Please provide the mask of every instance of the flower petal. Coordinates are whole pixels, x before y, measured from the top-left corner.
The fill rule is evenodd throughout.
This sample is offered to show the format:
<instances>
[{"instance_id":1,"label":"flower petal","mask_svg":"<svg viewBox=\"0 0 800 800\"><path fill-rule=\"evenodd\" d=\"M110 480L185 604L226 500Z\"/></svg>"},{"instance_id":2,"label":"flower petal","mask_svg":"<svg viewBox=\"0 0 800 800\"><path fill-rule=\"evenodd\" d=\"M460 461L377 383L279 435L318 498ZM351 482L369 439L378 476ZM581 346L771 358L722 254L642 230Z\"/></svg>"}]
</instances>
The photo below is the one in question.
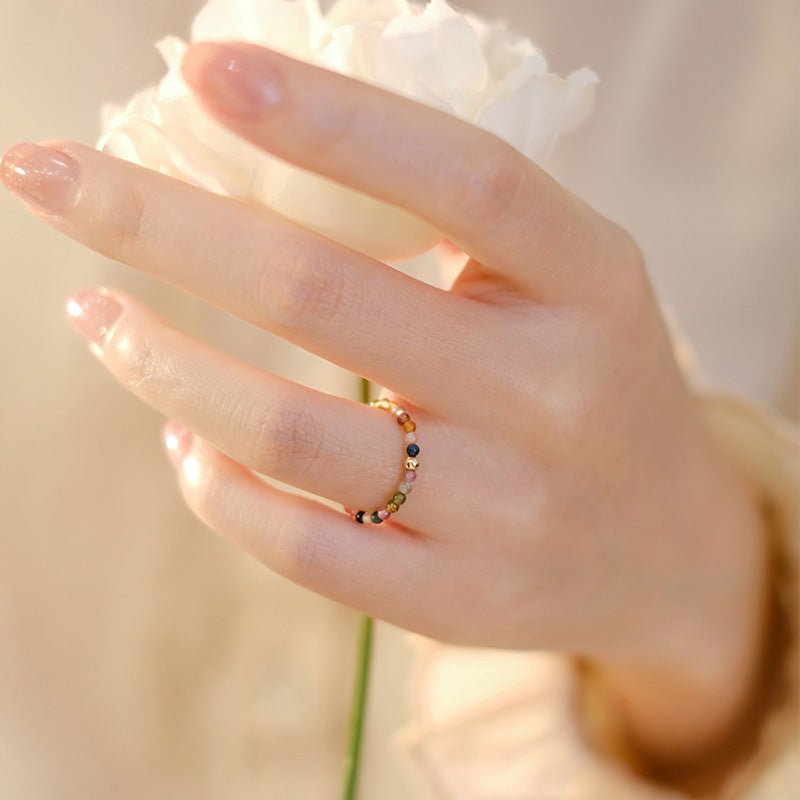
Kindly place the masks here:
<instances>
[{"instance_id":1,"label":"flower petal","mask_svg":"<svg viewBox=\"0 0 800 800\"><path fill-rule=\"evenodd\" d=\"M323 34L323 18L317 0L225 0L211 0L198 14L192 26L191 41L247 41L270 47L298 57L308 58L313 54Z\"/></svg>"},{"instance_id":2,"label":"flower petal","mask_svg":"<svg viewBox=\"0 0 800 800\"><path fill-rule=\"evenodd\" d=\"M284 216L344 245L382 261L392 262L409 258L429 250L441 239L441 234L433 227L408 212L276 159L259 161L250 192L250 199L257 204L265 204Z\"/></svg>"},{"instance_id":3,"label":"flower petal","mask_svg":"<svg viewBox=\"0 0 800 800\"><path fill-rule=\"evenodd\" d=\"M377 73L382 85L408 96L413 85L423 85L446 100L466 92L481 92L488 81L488 68L476 34L466 18L456 12L443 0L431 0L422 13L415 16L394 19L387 25L377 53Z\"/></svg>"},{"instance_id":4,"label":"flower petal","mask_svg":"<svg viewBox=\"0 0 800 800\"><path fill-rule=\"evenodd\" d=\"M375 22L370 22L336 27L331 32L331 41L314 61L319 65L370 83L378 83L375 68L377 50L382 35L383 24Z\"/></svg>"},{"instance_id":5,"label":"flower petal","mask_svg":"<svg viewBox=\"0 0 800 800\"><path fill-rule=\"evenodd\" d=\"M591 110L597 78L589 69L579 70L564 80L548 72L546 59L527 38L511 31L502 23L488 22L474 15L457 13L445 0L431 0L426 4L404 0L338 0L324 18L317 0L210 0L193 21L191 40L244 40L270 47L380 86L462 118L494 133L537 161L545 159L560 136L578 126ZM117 155L214 191L246 198L275 210L317 231L384 260L395 261L418 253L436 243L438 232L410 214L278 161L222 127L197 104L182 79L181 61L187 45L178 37L165 37L157 46L168 68L159 86L136 94L126 106L106 106L101 113L104 133L99 145Z\"/></svg>"},{"instance_id":6,"label":"flower petal","mask_svg":"<svg viewBox=\"0 0 800 800\"><path fill-rule=\"evenodd\" d=\"M337 0L325 18L328 25L331 30L341 26L376 22L384 26L394 18L403 18L411 16L413 11L407 0L372 0L368 3L364 3L363 0Z\"/></svg>"},{"instance_id":7,"label":"flower petal","mask_svg":"<svg viewBox=\"0 0 800 800\"><path fill-rule=\"evenodd\" d=\"M550 73L525 82L519 89L487 104L476 120L476 124L504 139L534 161L542 162L549 156L561 135L583 120L593 106L596 77L589 69L575 74L575 79L565 80L554 74Z\"/></svg>"}]
</instances>

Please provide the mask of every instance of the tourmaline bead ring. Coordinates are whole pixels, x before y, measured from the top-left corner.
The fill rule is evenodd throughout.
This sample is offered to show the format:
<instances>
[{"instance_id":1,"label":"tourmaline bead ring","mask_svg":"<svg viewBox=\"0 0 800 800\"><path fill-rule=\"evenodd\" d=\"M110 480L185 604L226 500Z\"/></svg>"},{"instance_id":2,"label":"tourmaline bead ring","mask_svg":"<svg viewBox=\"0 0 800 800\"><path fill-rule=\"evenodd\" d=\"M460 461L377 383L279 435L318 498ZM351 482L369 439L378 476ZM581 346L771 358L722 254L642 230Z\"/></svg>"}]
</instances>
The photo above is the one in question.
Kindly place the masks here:
<instances>
[{"instance_id":1,"label":"tourmaline bead ring","mask_svg":"<svg viewBox=\"0 0 800 800\"><path fill-rule=\"evenodd\" d=\"M401 465L404 477L385 504L385 505L371 512L350 507L345 507L345 512L360 524L380 524L399 511L410 493L420 464L419 460L420 448L417 442L416 425L406 410L397 403L386 398L371 401L369 405L390 412L404 432L406 446L402 458Z\"/></svg>"}]
</instances>

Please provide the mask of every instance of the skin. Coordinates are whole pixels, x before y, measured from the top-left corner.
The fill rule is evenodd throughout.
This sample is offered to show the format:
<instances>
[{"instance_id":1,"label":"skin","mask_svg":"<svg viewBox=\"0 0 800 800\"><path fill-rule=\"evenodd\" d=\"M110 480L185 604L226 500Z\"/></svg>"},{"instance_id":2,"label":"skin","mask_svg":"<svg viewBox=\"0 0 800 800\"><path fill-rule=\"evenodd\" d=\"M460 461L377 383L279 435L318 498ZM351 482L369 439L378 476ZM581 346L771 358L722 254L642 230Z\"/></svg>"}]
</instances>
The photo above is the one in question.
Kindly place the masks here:
<instances>
[{"instance_id":1,"label":"skin","mask_svg":"<svg viewBox=\"0 0 800 800\"><path fill-rule=\"evenodd\" d=\"M766 623L767 547L755 497L705 431L678 368L636 244L626 232L602 217L503 142L447 115L252 45L192 45L183 64L187 82L210 113L234 131L282 158L403 207L436 225L469 258L451 291L440 291L272 215L65 141L47 145L68 162L73 187L34 208L49 224L100 252L171 282L391 390L418 422L422 464L412 497L390 524L366 529L330 506L282 492L255 477L254 470L318 495L361 508L380 507L396 474L400 437L388 425L385 412L309 390L245 364L192 339L122 292L78 293L73 300L75 321L103 365L136 395L177 422L168 427L181 492L199 518L273 569L318 593L413 631L457 644L565 651L588 659L603 679L637 749L654 765L689 771L734 736L752 700ZM3 163L4 181L23 195L18 169L19 149Z\"/></svg>"}]
</instances>

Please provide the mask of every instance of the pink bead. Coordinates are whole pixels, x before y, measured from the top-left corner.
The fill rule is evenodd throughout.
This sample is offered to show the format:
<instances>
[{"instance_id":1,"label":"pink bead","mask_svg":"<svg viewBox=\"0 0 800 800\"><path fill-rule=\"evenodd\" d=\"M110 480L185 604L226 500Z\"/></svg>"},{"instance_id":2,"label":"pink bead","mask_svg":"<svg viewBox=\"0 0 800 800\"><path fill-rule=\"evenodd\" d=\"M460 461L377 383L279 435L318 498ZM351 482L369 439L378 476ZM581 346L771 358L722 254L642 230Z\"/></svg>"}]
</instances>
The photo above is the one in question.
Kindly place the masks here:
<instances>
[{"instance_id":1,"label":"pink bead","mask_svg":"<svg viewBox=\"0 0 800 800\"><path fill-rule=\"evenodd\" d=\"M411 470L410 470L405 473L405 481L410 483L416 480L416 472Z\"/></svg>"},{"instance_id":2,"label":"pink bead","mask_svg":"<svg viewBox=\"0 0 800 800\"><path fill-rule=\"evenodd\" d=\"M380 519L385 520L390 516L390 512L387 509L383 508L385 509L380 509L377 513L380 518Z\"/></svg>"}]
</instances>

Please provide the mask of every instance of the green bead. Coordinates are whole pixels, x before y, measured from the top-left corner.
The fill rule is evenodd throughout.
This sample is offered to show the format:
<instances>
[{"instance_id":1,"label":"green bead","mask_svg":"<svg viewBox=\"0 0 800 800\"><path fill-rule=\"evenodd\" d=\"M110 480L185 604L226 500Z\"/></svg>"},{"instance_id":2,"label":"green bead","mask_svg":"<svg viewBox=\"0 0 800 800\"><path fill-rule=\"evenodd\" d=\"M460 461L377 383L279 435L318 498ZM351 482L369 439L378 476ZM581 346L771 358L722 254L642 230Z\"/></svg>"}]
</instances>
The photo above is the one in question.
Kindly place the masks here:
<instances>
[{"instance_id":1,"label":"green bead","mask_svg":"<svg viewBox=\"0 0 800 800\"><path fill-rule=\"evenodd\" d=\"M396 492L393 497L393 503L399 506L403 504L406 500L406 495L400 492Z\"/></svg>"},{"instance_id":2,"label":"green bead","mask_svg":"<svg viewBox=\"0 0 800 800\"><path fill-rule=\"evenodd\" d=\"M381 524L383 520L379 516L377 511L376 511L371 514L372 523L377 524Z\"/></svg>"}]
</instances>

